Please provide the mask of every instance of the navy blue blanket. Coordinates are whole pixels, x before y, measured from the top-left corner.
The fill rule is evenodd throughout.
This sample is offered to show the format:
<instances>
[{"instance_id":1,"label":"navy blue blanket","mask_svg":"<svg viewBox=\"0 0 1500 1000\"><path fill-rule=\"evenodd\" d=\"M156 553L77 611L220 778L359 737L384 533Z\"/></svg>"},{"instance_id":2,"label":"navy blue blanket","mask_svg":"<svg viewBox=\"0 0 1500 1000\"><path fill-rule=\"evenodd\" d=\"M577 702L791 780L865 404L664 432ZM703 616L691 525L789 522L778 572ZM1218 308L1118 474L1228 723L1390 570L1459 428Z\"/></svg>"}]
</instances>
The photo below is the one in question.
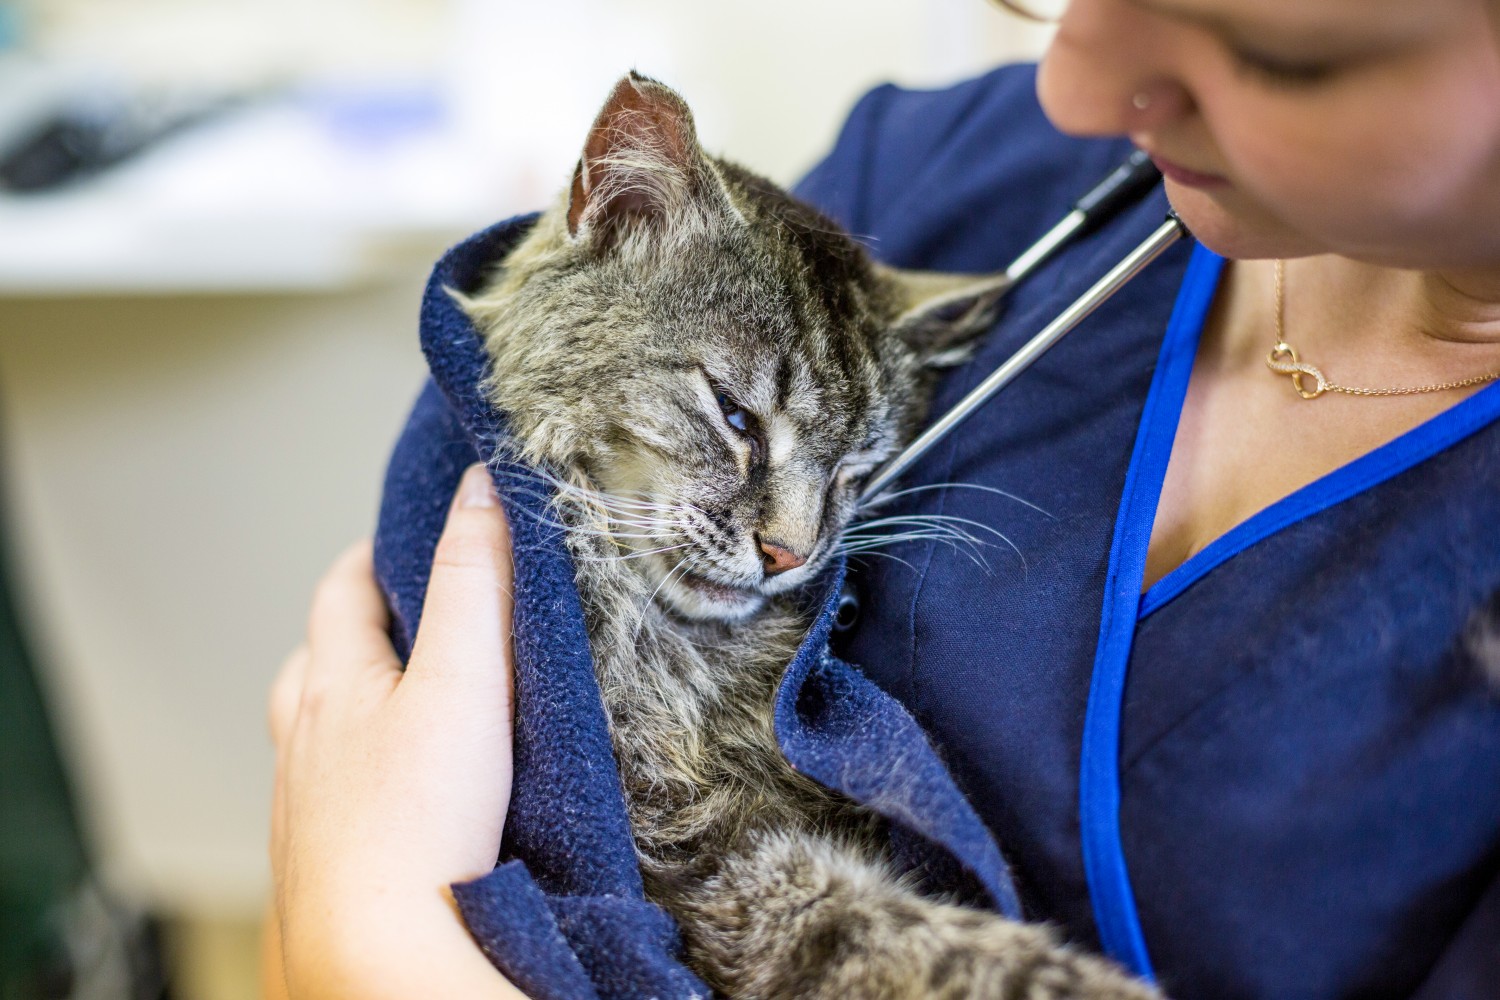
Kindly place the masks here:
<instances>
[{"instance_id":1,"label":"navy blue blanket","mask_svg":"<svg viewBox=\"0 0 1500 1000\"><path fill-rule=\"evenodd\" d=\"M499 866L486 877L453 887L460 909L475 938L499 969L532 998L619 998L708 996L709 990L681 963L674 922L644 895L569 557L530 475L503 454L504 423L479 390L487 361L478 334L444 289L474 290L535 217L492 226L446 253L431 277L421 310L421 341L433 377L420 396L389 464L376 541L376 568L393 613L393 638L404 657L418 628L431 559L451 496L465 467L476 460L488 463L511 524L515 554L516 729L514 786ZM822 611L787 671L776 700L775 723L782 750L798 770L890 819L892 857L926 887L1018 918L1021 912L1005 861L907 711L851 667L830 655L826 645L844 569L835 565L807 595Z\"/></svg>"}]
</instances>

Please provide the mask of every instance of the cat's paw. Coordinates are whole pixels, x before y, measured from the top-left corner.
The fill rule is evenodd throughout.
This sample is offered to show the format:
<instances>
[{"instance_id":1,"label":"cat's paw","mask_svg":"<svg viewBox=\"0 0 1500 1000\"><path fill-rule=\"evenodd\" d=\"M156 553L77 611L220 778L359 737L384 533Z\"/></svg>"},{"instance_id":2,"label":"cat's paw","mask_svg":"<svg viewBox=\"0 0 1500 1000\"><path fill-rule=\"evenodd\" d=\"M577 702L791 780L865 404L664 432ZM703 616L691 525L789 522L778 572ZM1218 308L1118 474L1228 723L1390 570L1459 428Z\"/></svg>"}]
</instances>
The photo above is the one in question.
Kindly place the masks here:
<instances>
[{"instance_id":1,"label":"cat's paw","mask_svg":"<svg viewBox=\"0 0 1500 1000\"><path fill-rule=\"evenodd\" d=\"M968 997L1002 996L1019 1000L1163 1000L1162 994L1150 984L1132 975L1108 959L1056 944L1048 936L1032 958L1017 960L1015 944L1010 944L997 958L999 978L1003 980L1000 990L982 989L953 995Z\"/></svg>"},{"instance_id":2,"label":"cat's paw","mask_svg":"<svg viewBox=\"0 0 1500 1000\"><path fill-rule=\"evenodd\" d=\"M1007 1000L1162 1000L1161 994L1150 984L1136 978L1111 961L1061 944L1044 926L1014 922L991 914L937 904L924 917L920 936L928 939L910 954L910 977L902 991L892 992L892 996L920 996L954 1000L974 1000L1003 997Z\"/></svg>"},{"instance_id":3,"label":"cat's paw","mask_svg":"<svg viewBox=\"0 0 1500 1000\"><path fill-rule=\"evenodd\" d=\"M700 971L726 995L756 1000L795 997L804 1000L904 1000L920 996L943 1000L1161 1000L1160 992L1109 961L1060 944L1048 928L922 897L880 862L861 855L855 847L814 836L779 833L760 837L747 853L727 858L718 876L678 913Z\"/></svg>"}]
</instances>

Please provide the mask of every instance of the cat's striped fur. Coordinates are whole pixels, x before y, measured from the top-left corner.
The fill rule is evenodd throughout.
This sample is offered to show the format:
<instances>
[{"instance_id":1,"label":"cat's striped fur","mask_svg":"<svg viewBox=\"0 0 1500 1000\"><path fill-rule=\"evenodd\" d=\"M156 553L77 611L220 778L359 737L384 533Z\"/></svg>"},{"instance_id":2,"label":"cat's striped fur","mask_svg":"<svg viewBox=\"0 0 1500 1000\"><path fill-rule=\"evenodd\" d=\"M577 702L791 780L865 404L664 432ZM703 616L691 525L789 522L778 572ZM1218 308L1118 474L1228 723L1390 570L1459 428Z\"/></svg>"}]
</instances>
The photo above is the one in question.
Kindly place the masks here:
<instances>
[{"instance_id":1,"label":"cat's striped fur","mask_svg":"<svg viewBox=\"0 0 1500 1000\"><path fill-rule=\"evenodd\" d=\"M923 410L930 371L983 326L1002 281L902 273L878 266L837 226L752 173L700 152L687 106L665 86L632 74L617 85L591 131L573 183L466 307L484 333L493 359L491 398L507 415L517 456L547 471L564 521L648 893L678 918L690 963L718 992L735 997L1147 998L1156 993L1106 962L1058 945L1050 931L922 896L891 873L883 858L880 822L793 771L779 752L771 724L776 684L810 624L791 595L836 556L862 479L911 435Z\"/></svg>"}]
</instances>

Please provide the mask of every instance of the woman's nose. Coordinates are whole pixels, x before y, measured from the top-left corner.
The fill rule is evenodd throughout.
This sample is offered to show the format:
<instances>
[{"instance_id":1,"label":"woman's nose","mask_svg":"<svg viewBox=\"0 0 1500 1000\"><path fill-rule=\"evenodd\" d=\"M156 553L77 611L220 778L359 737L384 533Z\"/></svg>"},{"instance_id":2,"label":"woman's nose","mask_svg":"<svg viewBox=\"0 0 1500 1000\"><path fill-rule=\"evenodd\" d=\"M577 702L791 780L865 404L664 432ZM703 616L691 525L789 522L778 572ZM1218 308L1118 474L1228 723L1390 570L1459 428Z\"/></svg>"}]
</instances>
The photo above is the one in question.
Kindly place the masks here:
<instances>
[{"instance_id":1,"label":"woman's nose","mask_svg":"<svg viewBox=\"0 0 1500 1000\"><path fill-rule=\"evenodd\" d=\"M1064 133L1082 136L1115 136L1156 131L1192 111L1192 96L1177 77L1171 56L1177 25L1126 0L1072 0L1059 23L1058 30L1040 65L1037 94L1050 121Z\"/></svg>"}]
</instances>

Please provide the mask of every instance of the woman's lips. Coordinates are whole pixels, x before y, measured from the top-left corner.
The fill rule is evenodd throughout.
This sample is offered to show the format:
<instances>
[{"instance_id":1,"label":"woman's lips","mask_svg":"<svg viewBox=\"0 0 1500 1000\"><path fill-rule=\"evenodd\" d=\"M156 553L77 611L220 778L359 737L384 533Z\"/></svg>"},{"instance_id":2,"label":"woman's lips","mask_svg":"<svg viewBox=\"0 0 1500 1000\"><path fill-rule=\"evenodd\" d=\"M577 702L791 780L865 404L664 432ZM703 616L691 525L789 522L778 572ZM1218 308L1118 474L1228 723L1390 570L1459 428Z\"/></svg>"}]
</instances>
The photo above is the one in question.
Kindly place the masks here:
<instances>
[{"instance_id":1,"label":"woman's lips","mask_svg":"<svg viewBox=\"0 0 1500 1000\"><path fill-rule=\"evenodd\" d=\"M1181 185L1198 188L1215 188L1229 186L1229 181L1222 176L1202 173L1188 169L1158 155L1151 153L1151 159L1164 176Z\"/></svg>"}]
</instances>

